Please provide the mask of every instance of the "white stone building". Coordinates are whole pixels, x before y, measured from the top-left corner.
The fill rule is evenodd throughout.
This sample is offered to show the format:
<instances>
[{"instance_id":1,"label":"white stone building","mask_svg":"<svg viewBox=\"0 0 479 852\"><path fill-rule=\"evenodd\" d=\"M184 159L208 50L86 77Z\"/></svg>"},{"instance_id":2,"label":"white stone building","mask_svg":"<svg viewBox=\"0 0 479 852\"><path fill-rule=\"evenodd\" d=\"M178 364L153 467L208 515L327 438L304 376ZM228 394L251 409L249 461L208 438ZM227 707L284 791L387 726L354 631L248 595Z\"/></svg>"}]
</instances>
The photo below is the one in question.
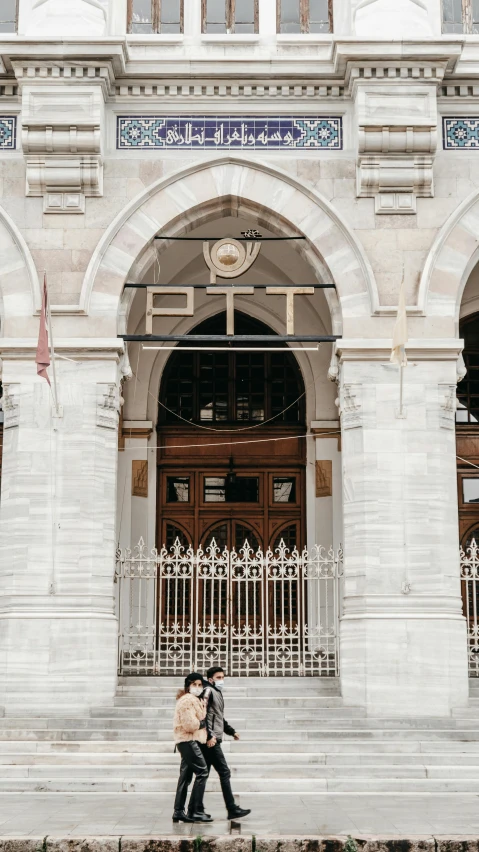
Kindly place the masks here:
<instances>
[{"instance_id":1,"label":"white stone building","mask_svg":"<svg viewBox=\"0 0 479 852\"><path fill-rule=\"evenodd\" d=\"M73 712L113 701L119 670L162 675L218 659L237 673L340 674L343 701L363 706L370 715L443 715L468 702L468 676L477 666L474 631L475 580L461 583L459 552L479 529L479 383L479 155L479 4L472 0L319 0L0 0L0 310L4 427L0 525L0 702L8 716L24 710ZM115 548L134 547L141 536L148 550L179 542L197 549L215 540L229 551L247 541L255 548L323 546L344 551L343 578L318 580L318 589L290 576L282 561L276 579L259 574L235 585L231 566L202 578L198 561L166 566L164 579L115 578ZM225 347L167 340L172 335L225 335L225 280L212 285L202 246L253 229L263 236L258 256L235 284L235 334L299 337L285 342ZM55 412L48 384L36 374L35 362L44 269L50 294L59 406ZM405 283L409 336L403 410L399 412L399 370L389 359L401 281ZM146 290L134 283L189 289L151 298L158 315L146 316ZM285 297L267 288L316 287L294 298L294 330ZM123 336L145 335L150 320L153 340L124 342Z\"/></svg>"}]
</instances>

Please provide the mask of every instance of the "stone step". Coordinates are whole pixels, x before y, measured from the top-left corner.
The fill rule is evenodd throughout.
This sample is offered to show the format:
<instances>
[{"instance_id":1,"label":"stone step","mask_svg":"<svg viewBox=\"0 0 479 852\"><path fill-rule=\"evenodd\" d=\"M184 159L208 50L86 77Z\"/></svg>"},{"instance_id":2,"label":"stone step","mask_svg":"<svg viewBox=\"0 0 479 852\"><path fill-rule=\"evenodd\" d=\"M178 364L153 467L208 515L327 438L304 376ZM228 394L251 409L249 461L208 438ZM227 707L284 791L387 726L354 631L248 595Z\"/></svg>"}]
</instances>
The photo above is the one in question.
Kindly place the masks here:
<instances>
[{"instance_id":1,"label":"stone step","mask_svg":"<svg viewBox=\"0 0 479 852\"><path fill-rule=\"evenodd\" d=\"M265 721L265 714L267 718L302 717L311 718L318 717L337 718L353 716L366 716L365 710L361 707L334 705L328 699L323 705L316 699L313 705L305 708L302 704L266 705L258 706L254 704L248 705L247 701L243 706L228 701L227 715L232 718L243 717L253 718ZM175 705L141 706L134 707L94 708L90 711L91 718L136 718L140 717L163 718L173 718Z\"/></svg>"},{"instance_id":2,"label":"stone step","mask_svg":"<svg viewBox=\"0 0 479 852\"><path fill-rule=\"evenodd\" d=\"M294 754L298 760L303 754L306 760L315 755L340 756L346 759L352 754L359 760L363 755L381 758L414 756L420 758L425 754L430 760L432 755L439 756L445 764L469 756L472 762L479 758L479 742L450 741L442 738L428 741L396 739L377 740L325 738L313 741L294 741ZM166 760L174 757L171 740L160 741L94 740L12 740L0 741L0 757L18 754L58 757L77 757L80 763L82 754L108 756L148 755L151 760ZM229 760L243 758L253 760L282 759L291 747L291 741L264 741L259 749L257 742L242 741L236 742L224 741L223 749Z\"/></svg>"},{"instance_id":3,"label":"stone step","mask_svg":"<svg viewBox=\"0 0 479 852\"><path fill-rule=\"evenodd\" d=\"M352 708L352 715L326 710L319 710L313 714L287 710L274 730L285 736L291 736L291 727L296 727L299 721L305 731L327 730L331 731L352 728L374 732L390 730L407 730L418 731L434 729L448 731L472 729L479 724L479 719L475 717L460 719L435 717L405 718L385 718L377 719L362 716L361 711L357 716ZM172 731L173 715L167 713L139 719L133 714L126 718L121 714L115 713L110 709L107 716L97 717L83 716L65 717L8 716L0 720L0 731L17 730L63 730L82 729L94 731L106 731L110 729L137 731L140 735L144 731ZM268 736L272 727L268 723L268 717L264 714L251 718L249 714L244 716L230 716L236 727L248 728L248 737L263 728Z\"/></svg>"},{"instance_id":4,"label":"stone step","mask_svg":"<svg viewBox=\"0 0 479 852\"><path fill-rule=\"evenodd\" d=\"M232 708L245 709L243 708L260 709L266 708L270 711L288 707L313 709L317 707L327 707L336 708L355 705L345 705L341 696L332 695L290 696L232 696L228 694L226 700L228 711ZM140 707L149 706L160 708L174 708L176 703L176 696L155 695L149 694L144 696L138 692L133 696L120 696L115 699L114 706L118 708ZM91 710L104 710L109 708L101 707L95 708Z\"/></svg>"},{"instance_id":5,"label":"stone step","mask_svg":"<svg viewBox=\"0 0 479 852\"><path fill-rule=\"evenodd\" d=\"M73 741L82 740L125 741L136 740L146 742L157 741L171 744L171 730L106 728L39 729L30 728L18 729L0 729L0 740L40 740ZM443 739L446 734L449 739L461 742L479 742L479 729L466 729L462 728L454 730L432 729L419 730L414 728L370 730L355 728L335 728L327 729L325 725L317 729L295 729L294 737L295 741L314 743L324 738L326 729L328 732L328 739L336 737L347 740L361 738L370 742L383 738L394 739L416 740L419 735L422 740ZM259 730L250 730L247 735L251 743L272 743L274 748L284 749L284 743L291 743L291 731L284 732L282 738L276 734Z\"/></svg>"},{"instance_id":6,"label":"stone step","mask_svg":"<svg viewBox=\"0 0 479 852\"><path fill-rule=\"evenodd\" d=\"M479 795L479 777L466 779L424 778L406 777L402 778L380 777L372 777L367 773L361 777L340 776L329 778L304 779L288 778L261 779L235 778L235 794L267 793L268 794L283 793L307 795L316 792L392 793L436 793L443 792L466 793ZM170 781L133 779L125 780L110 778L81 779L75 780L51 777L43 779L35 778L0 779L0 792L83 792L87 793L106 792L167 793L173 797L177 779L173 777ZM208 783L208 793L220 793L220 783L212 777ZM251 804L246 797L242 801L243 805Z\"/></svg>"},{"instance_id":7,"label":"stone step","mask_svg":"<svg viewBox=\"0 0 479 852\"><path fill-rule=\"evenodd\" d=\"M453 767L427 767L423 765L409 766L384 766L368 765L367 767L354 765L333 766L327 765L262 767L254 766L241 767L231 764L230 768L235 787L237 781L247 780L270 781L272 791L277 780L287 780L309 779L314 783L328 777L367 777L402 778L424 778L431 777L446 778L479 777L479 766L465 766L466 773L453 772ZM103 779L124 780L155 780L166 785L165 789L175 791L178 778L179 762L175 766L155 767L86 765L66 766L57 766L52 770L52 766L32 765L12 765L2 766L2 780L17 779L70 779L73 783L77 780L89 780L93 782Z\"/></svg>"},{"instance_id":8,"label":"stone step","mask_svg":"<svg viewBox=\"0 0 479 852\"><path fill-rule=\"evenodd\" d=\"M318 677L280 676L262 677L251 675L253 676L229 676L225 679L229 689L235 687L263 689L267 691L274 688L289 688L293 689L299 686L319 690L333 686L340 688L340 677ZM119 676L118 681L118 691L125 687L135 688L151 688L162 689L166 687L177 688L182 687L184 680L184 675L178 674L169 676Z\"/></svg>"},{"instance_id":9,"label":"stone step","mask_svg":"<svg viewBox=\"0 0 479 852\"><path fill-rule=\"evenodd\" d=\"M311 753L292 752L262 753L235 753L233 758L229 753L228 758L232 769L244 771L265 772L264 766L275 772L285 766L302 767L308 771L321 772L321 767L327 766L334 767L357 766L388 767L393 775L396 768L402 767L408 770L416 766L431 767L442 766L457 768L458 759L461 766L479 769L479 754L462 752L454 753L435 753L423 752L402 754L377 752L359 753L352 750L344 753L315 752ZM143 767L171 772L171 767L178 768L178 756L172 753L128 752L72 752L30 753L22 750L8 753L0 753L0 766L5 767L51 766L76 768L85 766L103 768L107 767L118 772L118 767L134 767L137 774L143 775Z\"/></svg>"}]
</instances>

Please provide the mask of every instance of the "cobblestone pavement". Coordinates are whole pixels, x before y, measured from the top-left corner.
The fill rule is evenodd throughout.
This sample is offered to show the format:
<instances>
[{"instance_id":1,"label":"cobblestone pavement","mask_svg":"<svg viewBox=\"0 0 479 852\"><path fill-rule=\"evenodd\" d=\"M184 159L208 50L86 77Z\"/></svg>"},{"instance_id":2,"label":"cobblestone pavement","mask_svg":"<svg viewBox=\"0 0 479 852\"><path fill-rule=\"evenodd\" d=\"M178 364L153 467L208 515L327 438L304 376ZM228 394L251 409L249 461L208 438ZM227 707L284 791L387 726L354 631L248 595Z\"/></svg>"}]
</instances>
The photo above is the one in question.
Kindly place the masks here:
<instances>
[{"instance_id":1,"label":"cobblestone pavement","mask_svg":"<svg viewBox=\"0 0 479 852\"><path fill-rule=\"evenodd\" d=\"M215 822L207 826L172 824L172 795L150 793L1 793L0 798L0 837L89 836L187 835L236 834L264 836L269 834L298 835L350 834L406 836L417 835L479 835L479 795L462 793L408 794L313 794L309 795L259 794L237 797L243 807L253 807L253 814L239 823L230 824L227 820L221 796L217 794L206 795L205 805L215 818Z\"/></svg>"}]
</instances>

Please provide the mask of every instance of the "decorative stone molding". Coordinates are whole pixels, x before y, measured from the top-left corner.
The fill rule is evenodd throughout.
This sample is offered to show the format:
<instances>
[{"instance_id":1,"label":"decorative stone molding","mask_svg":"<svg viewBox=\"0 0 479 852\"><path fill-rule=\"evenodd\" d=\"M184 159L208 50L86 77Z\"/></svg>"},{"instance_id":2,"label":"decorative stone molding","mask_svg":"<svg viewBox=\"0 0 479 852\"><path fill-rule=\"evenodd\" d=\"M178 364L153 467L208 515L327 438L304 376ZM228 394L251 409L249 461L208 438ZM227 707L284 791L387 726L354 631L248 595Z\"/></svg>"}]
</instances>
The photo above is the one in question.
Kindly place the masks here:
<instances>
[{"instance_id":1,"label":"decorative stone molding","mask_svg":"<svg viewBox=\"0 0 479 852\"><path fill-rule=\"evenodd\" d=\"M439 398L443 400L440 405L440 424L442 428L453 430L455 429L455 414L457 405L456 390L456 386L449 384L439 384Z\"/></svg>"},{"instance_id":2,"label":"decorative stone molding","mask_svg":"<svg viewBox=\"0 0 479 852\"><path fill-rule=\"evenodd\" d=\"M4 414L4 429L12 428L19 426L20 418L19 393L19 384L4 384L3 389L2 407Z\"/></svg>"},{"instance_id":3,"label":"decorative stone molding","mask_svg":"<svg viewBox=\"0 0 479 852\"><path fill-rule=\"evenodd\" d=\"M361 405L357 398L361 385L345 384L341 388L339 400L339 412L341 420L342 429L349 429L362 427Z\"/></svg>"},{"instance_id":4,"label":"decorative stone molding","mask_svg":"<svg viewBox=\"0 0 479 852\"><path fill-rule=\"evenodd\" d=\"M100 383L97 386L97 411L96 422L99 427L110 429L117 429L119 420L120 404L120 396L118 386L113 383L110 384Z\"/></svg>"},{"instance_id":5,"label":"decorative stone molding","mask_svg":"<svg viewBox=\"0 0 479 852\"><path fill-rule=\"evenodd\" d=\"M416 196L429 197L433 196L433 160L437 145L437 122L436 85L385 79L381 81L367 79L356 74L353 78L352 92L356 102L356 111L358 126L358 143L357 194L361 197L375 197L376 213L390 213L411 214L416 212Z\"/></svg>"},{"instance_id":6,"label":"decorative stone molding","mask_svg":"<svg viewBox=\"0 0 479 852\"><path fill-rule=\"evenodd\" d=\"M22 91L22 143L26 161L26 196L44 196L44 213L83 213L85 208L85 197L103 195L102 140L101 136L104 119L104 103L110 81L109 68L100 69L93 65L65 66L37 64L33 67L24 63L13 65Z\"/></svg>"},{"instance_id":7,"label":"decorative stone molding","mask_svg":"<svg viewBox=\"0 0 479 852\"><path fill-rule=\"evenodd\" d=\"M305 84L293 85L266 85L251 83L226 83L218 86L202 83L191 84L187 79L176 84L123 84L115 86L115 93L118 98L155 97L178 99L183 101L187 98L195 99L199 98L223 101L227 98L249 101L254 98L265 99L288 99L292 100L305 99L343 98L345 93L344 86L332 85L309 85Z\"/></svg>"}]
</instances>

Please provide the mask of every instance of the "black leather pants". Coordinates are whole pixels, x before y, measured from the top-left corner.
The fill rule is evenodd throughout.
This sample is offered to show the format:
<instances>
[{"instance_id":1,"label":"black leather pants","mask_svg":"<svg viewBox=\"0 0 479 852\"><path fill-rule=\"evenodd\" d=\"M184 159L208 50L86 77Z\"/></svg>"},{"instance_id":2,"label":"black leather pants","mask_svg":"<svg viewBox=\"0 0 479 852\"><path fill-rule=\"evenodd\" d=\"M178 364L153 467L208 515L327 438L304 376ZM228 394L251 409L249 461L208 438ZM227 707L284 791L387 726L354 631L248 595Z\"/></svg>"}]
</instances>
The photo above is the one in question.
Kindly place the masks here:
<instances>
[{"instance_id":1,"label":"black leather pants","mask_svg":"<svg viewBox=\"0 0 479 852\"><path fill-rule=\"evenodd\" d=\"M208 774L212 765L218 774L221 786L223 796L226 808L229 813L235 810L236 805L230 782L231 774L230 770L222 750L221 741L217 741L216 745L210 749L206 746L202 746L202 750L208 767Z\"/></svg>"},{"instance_id":2,"label":"black leather pants","mask_svg":"<svg viewBox=\"0 0 479 852\"><path fill-rule=\"evenodd\" d=\"M182 757L174 807L175 812L182 812L185 808L188 788L194 774L196 776L190 798L188 809L189 814L198 813L204 811L203 800L209 772L201 747L197 741L177 743L177 747Z\"/></svg>"}]
</instances>

